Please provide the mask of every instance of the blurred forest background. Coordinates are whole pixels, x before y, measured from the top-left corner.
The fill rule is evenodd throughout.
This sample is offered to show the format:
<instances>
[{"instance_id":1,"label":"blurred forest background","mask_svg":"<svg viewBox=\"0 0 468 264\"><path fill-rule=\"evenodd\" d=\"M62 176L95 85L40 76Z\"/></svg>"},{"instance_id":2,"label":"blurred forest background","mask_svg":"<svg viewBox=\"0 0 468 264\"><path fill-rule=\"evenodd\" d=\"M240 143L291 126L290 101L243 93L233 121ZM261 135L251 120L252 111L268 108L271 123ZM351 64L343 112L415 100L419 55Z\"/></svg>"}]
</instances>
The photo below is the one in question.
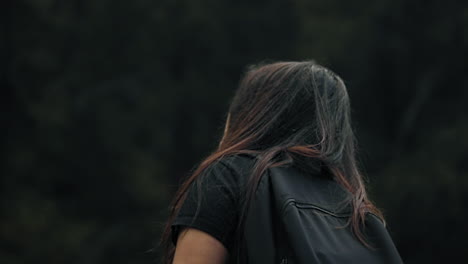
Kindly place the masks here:
<instances>
[{"instance_id":1,"label":"blurred forest background","mask_svg":"<svg viewBox=\"0 0 468 264\"><path fill-rule=\"evenodd\" d=\"M375 1L299 0L289 1L155 0L67 0L17 0L2 2L0 12L2 30L0 34L1 140L2 159L0 175L0 263L12 264L23 263L155 263L159 257L158 249L150 251L157 243L168 212L169 201L181 179L205 156L214 149L221 134L228 104L245 66L265 60L298 60L313 59L337 72L346 81L352 102L354 123L360 147L359 155L362 167L368 177L372 196L387 216L389 229L402 256L406 263L435 263L468 259L468 119L468 79L466 63L468 56L468 1L379 0Z\"/></svg>"}]
</instances>

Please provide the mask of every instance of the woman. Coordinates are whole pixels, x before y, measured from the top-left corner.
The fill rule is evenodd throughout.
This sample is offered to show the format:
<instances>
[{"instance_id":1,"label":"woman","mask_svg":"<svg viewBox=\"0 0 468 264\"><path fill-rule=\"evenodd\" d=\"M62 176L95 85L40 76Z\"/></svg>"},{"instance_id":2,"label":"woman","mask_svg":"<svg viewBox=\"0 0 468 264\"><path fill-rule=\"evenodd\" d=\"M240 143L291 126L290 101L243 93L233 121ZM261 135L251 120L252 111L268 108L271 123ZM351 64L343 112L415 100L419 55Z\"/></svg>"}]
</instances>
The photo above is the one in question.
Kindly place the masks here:
<instances>
[{"instance_id":1,"label":"woman","mask_svg":"<svg viewBox=\"0 0 468 264\"><path fill-rule=\"evenodd\" d=\"M379 253L369 242L366 230L366 218L369 213L383 221L382 214L368 198L361 174L356 166L354 137L350 121L350 107L348 95L343 81L331 71L310 61L305 62L281 62L251 67L243 78L230 106L223 136L216 151L206 158L180 188L173 202L171 216L167 224L163 238L167 247L165 260L169 263L246 263L245 225L251 204L255 201L255 192L263 176L273 168L280 167L288 173L299 173L310 178L323 178L340 186L346 191L347 195L342 201L352 209L347 221L345 230L364 255L368 250L375 260L380 258ZM304 235L313 241L318 235L304 231ZM330 257L314 255L315 261L319 262ZM348 252L339 257L346 259ZM381 256L381 261L385 262L385 256ZM305 250L315 251L314 247Z\"/></svg>"}]
</instances>

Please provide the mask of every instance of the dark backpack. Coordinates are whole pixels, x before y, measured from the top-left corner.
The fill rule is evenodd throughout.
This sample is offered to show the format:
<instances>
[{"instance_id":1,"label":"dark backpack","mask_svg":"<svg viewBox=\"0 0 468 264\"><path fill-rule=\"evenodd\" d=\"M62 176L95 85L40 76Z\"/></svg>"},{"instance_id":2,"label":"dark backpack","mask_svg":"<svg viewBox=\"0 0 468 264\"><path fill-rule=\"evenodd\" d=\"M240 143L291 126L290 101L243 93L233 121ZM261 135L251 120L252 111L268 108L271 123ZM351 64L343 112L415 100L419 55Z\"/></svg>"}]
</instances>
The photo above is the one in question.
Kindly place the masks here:
<instances>
[{"instance_id":1,"label":"dark backpack","mask_svg":"<svg viewBox=\"0 0 468 264\"><path fill-rule=\"evenodd\" d=\"M350 216L350 206L342 205L348 194L343 188L334 181L307 174L291 167L270 168L260 181L256 193L245 222L245 256L250 264L276 263L281 264L346 263L403 263L383 223L375 215L367 214L365 229L366 239L373 248L368 248L358 241L346 224Z\"/></svg>"}]
</instances>

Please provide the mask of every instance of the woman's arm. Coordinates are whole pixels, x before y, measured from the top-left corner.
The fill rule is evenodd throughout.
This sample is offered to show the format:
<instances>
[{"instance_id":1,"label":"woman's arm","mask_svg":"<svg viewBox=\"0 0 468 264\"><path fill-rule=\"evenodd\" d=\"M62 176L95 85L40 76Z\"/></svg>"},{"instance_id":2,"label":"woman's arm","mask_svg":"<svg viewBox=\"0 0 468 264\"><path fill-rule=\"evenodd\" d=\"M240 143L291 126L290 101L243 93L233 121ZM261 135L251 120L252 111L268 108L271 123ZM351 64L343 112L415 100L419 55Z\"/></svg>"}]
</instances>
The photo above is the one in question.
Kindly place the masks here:
<instances>
[{"instance_id":1,"label":"woman's arm","mask_svg":"<svg viewBox=\"0 0 468 264\"><path fill-rule=\"evenodd\" d=\"M194 228L185 228L180 231L177 241L173 264L224 264L229 253L222 243L207 233Z\"/></svg>"}]
</instances>

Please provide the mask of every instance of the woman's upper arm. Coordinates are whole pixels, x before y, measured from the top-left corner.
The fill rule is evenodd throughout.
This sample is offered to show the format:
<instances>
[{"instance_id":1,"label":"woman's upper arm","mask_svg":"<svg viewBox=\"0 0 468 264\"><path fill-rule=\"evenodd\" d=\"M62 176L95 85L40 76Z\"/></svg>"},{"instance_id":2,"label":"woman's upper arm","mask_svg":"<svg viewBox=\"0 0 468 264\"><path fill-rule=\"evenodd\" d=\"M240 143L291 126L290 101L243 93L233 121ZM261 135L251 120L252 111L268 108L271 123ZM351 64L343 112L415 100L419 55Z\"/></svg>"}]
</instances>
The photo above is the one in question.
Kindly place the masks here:
<instances>
[{"instance_id":1,"label":"woman's upper arm","mask_svg":"<svg viewBox=\"0 0 468 264\"><path fill-rule=\"evenodd\" d=\"M177 241L173 263L174 264L224 264L229 253L222 243L207 233L194 228L184 228L179 234Z\"/></svg>"}]
</instances>

